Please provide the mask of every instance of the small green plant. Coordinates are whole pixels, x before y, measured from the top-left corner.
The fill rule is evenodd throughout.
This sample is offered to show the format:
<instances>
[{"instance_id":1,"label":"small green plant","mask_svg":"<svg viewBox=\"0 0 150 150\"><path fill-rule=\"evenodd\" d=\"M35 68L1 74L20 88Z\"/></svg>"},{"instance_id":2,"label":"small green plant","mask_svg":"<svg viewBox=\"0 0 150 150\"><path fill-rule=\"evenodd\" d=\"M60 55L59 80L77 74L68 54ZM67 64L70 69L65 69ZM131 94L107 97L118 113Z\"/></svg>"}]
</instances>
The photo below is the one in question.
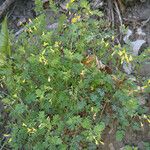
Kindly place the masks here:
<instances>
[{"instance_id":1,"label":"small green plant","mask_svg":"<svg viewBox=\"0 0 150 150\"><path fill-rule=\"evenodd\" d=\"M124 150L138 150L138 148L133 146L127 145L124 147Z\"/></svg>"},{"instance_id":2,"label":"small green plant","mask_svg":"<svg viewBox=\"0 0 150 150\"><path fill-rule=\"evenodd\" d=\"M145 150L149 150L150 148L150 142L144 142L144 146Z\"/></svg>"},{"instance_id":3,"label":"small green plant","mask_svg":"<svg viewBox=\"0 0 150 150\"><path fill-rule=\"evenodd\" d=\"M122 141L123 137L124 139L125 132L122 130L118 130L116 133L116 140L118 141Z\"/></svg>"},{"instance_id":4,"label":"small green plant","mask_svg":"<svg viewBox=\"0 0 150 150\"><path fill-rule=\"evenodd\" d=\"M120 141L123 137L125 127L129 126L130 121L136 116L139 106L136 97L136 86L132 81L128 80L126 76L120 69L115 67L120 65L122 58L117 55L121 47L112 47L111 43L113 32L108 29L104 31L104 28L107 27L107 21L102 20L102 13L97 10L91 10L89 4L84 0L79 1L70 1L67 8L72 17L71 19L65 14L60 15L58 21L58 28L54 30L50 30L46 29L45 15L43 13L35 19L31 25L27 26L27 30L19 36L18 40L13 45L14 51L11 55L12 59L6 63L4 63L0 69L0 73L2 82L8 90L2 100L9 115L10 119L7 126L10 130L10 138L8 144L13 150L24 149L42 150L49 149L87 149L90 147L95 150L102 141L102 134L106 126L110 125L112 120L116 120L121 129L117 133L116 138ZM105 68L99 67L99 59L108 67ZM41 11L41 5L39 6L39 1L36 1L37 11ZM111 74L107 69L112 69ZM8 47L9 53L10 56L10 50Z\"/></svg>"}]
</instances>

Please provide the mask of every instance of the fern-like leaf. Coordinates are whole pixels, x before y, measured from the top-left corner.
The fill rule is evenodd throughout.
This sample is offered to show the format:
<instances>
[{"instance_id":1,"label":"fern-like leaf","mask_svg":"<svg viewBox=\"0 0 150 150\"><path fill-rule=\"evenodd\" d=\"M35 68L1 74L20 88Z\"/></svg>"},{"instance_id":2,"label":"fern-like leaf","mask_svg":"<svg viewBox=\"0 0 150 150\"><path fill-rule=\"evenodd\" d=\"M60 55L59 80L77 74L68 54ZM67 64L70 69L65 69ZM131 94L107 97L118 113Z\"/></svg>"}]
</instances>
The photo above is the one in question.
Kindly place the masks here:
<instances>
[{"instance_id":1,"label":"fern-like leaf","mask_svg":"<svg viewBox=\"0 0 150 150\"><path fill-rule=\"evenodd\" d=\"M0 38L0 49L1 57L2 55L9 58L10 58L11 54L10 41L9 37L9 33L7 23L7 17L5 17L4 22L3 20L1 29Z\"/></svg>"}]
</instances>

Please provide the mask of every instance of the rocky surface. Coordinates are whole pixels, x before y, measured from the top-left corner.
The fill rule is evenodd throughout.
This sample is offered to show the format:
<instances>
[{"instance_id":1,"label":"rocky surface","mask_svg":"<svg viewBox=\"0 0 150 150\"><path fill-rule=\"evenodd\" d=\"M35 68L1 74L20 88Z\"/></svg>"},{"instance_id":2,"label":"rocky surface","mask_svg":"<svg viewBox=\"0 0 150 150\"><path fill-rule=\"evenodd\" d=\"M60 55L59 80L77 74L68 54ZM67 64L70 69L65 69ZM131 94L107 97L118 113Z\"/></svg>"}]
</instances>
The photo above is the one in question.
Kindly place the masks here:
<instances>
[{"instance_id":1,"label":"rocky surface","mask_svg":"<svg viewBox=\"0 0 150 150\"><path fill-rule=\"evenodd\" d=\"M132 41L139 40L143 40L145 41L142 45L144 44L144 47L141 47L140 50L140 55L144 50L148 51L148 49L146 48L150 47L150 1L148 0L146 0L142 3L135 3L130 7L127 8L123 17L129 21L129 29L133 32L133 36L131 38ZM139 72L137 73L143 77L145 77L149 78L150 76L150 59L147 60L141 64L141 66L137 72ZM141 29L143 33L143 36L137 36L137 30L140 29ZM148 52L149 57L150 58L150 54ZM138 45L136 44L135 44L136 46Z\"/></svg>"}]
</instances>

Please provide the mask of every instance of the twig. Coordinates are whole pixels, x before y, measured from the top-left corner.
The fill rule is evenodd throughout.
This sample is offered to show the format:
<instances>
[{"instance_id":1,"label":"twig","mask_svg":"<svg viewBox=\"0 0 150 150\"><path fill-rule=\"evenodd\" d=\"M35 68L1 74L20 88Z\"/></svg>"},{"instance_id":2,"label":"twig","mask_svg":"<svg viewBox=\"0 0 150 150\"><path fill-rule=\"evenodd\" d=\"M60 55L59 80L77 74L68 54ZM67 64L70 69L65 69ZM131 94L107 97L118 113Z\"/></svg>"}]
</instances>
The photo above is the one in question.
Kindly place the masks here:
<instances>
[{"instance_id":1,"label":"twig","mask_svg":"<svg viewBox=\"0 0 150 150\"><path fill-rule=\"evenodd\" d=\"M3 150L4 148L4 147L8 141L6 141L0 148L0 150Z\"/></svg>"},{"instance_id":2,"label":"twig","mask_svg":"<svg viewBox=\"0 0 150 150\"><path fill-rule=\"evenodd\" d=\"M123 24L121 14L117 3L116 0L114 0L115 8L116 6L116 11L118 15L121 27Z\"/></svg>"},{"instance_id":3,"label":"twig","mask_svg":"<svg viewBox=\"0 0 150 150\"><path fill-rule=\"evenodd\" d=\"M13 9L11 11L8 15L7 18L9 18L12 14L14 11L16 7L16 5L14 5Z\"/></svg>"},{"instance_id":4,"label":"twig","mask_svg":"<svg viewBox=\"0 0 150 150\"><path fill-rule=\"evenodd\" d=\"M150 16L148 19L142 22L142 27L144 27L150 20Z\"/></svg>"},{"instance_id":5,"label":"twig","mask_svg":"<svg viewBox=\"0 0 150 150\"><path fill-rule=\"evenodd\" d=\"M93 10L94 9L101 8L102 7L104 2L101 0L93 0L92 5Z\"/></svg>"},{"instance_id":6,"label":"twig","mask_svg":"<svg viewBox=\"0 0 150 150\"><path fill-rule=\"evenodd\" d=\"M27 28L28 27L23 27L25 28L22 28L18 31L15 33L15 37L16 37L26 30Z\"/></svg>"},{"instance_id":7,"label":"twig","mask_svg":"<svg viewBox=\"0 0 150 150\"><path fill-rule=\"evenodd\" d=\"M6 10L15 0L5 0L5 1L0 7L0 18L1 18L3 14Z\"/></svg>"},{"instance_id":8,"label":"twig","mask_svg":"<svg viewBox=\"0 0 150 150\"><path fill-rule=\"evenodd\" d=\"M126 6L123 2L123 0L117 0L118 4L118 6L122 14L125 12L126 8Z\"/></svg>"},{"instance_id":9,"label":"twig","mask_svg":"<svg viewBox=\"0 0 150 150\"><path fill-rule=\"evenodd\" d=\"M99 70L101 66L100 67L100 63L97 57L96 55L96 63Z\"/></svg>"},{"instance_id":10,"label":"twig","mask_svg":"<svg viewBox=\"0 0 150 150\"><path fill-rule=\"evenodd\" d=\"M111 0L107 0L108 8L108 12L109 20L111 21L112 25L113 28L114 26L114 17L113 8L113 4Z\"/></svg>"},{"instance_id":11,"label":"twig","mask_svg":"<svg viewBox=\"0 0 150 150\"><path fill-rule=\"evenodd\" d=\"M106 101L102 110L100 116L100 118L101 120L102 116L107 104L107 101Z\"/></svg>"},{"instance_id":12,"label":"twig","mask_svg":"<svg viewBox=\"0 0 150 150\"><path fill-rule=\"evenodd\" d=\"M6 145L8 141L8 138L7 138L4 143L0 148L0 150L3 150ZM2 141L6 138L4 137L3 137Z\"/></svg>"}]
</instances>

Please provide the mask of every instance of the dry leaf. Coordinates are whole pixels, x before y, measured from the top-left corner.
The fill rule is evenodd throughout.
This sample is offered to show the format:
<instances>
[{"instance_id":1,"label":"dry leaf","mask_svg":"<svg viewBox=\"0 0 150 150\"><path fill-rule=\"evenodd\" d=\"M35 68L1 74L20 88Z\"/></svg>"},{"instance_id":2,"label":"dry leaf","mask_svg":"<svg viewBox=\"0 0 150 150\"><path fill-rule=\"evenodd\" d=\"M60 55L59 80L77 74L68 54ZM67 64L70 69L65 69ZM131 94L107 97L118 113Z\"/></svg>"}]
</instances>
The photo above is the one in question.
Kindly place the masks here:
<instances>
[{"instance_id":1,"label":"dry leaf","mask_svg":"<svg viewBox=\"0 0 150 150\"><path fill-rule=\"evenodd\" d=\"M89 55L91 56L87 56L86 58L82 63L87 66L91 66L91 65L95 60L95 55Z\"/></svg>"}]
</instances>

